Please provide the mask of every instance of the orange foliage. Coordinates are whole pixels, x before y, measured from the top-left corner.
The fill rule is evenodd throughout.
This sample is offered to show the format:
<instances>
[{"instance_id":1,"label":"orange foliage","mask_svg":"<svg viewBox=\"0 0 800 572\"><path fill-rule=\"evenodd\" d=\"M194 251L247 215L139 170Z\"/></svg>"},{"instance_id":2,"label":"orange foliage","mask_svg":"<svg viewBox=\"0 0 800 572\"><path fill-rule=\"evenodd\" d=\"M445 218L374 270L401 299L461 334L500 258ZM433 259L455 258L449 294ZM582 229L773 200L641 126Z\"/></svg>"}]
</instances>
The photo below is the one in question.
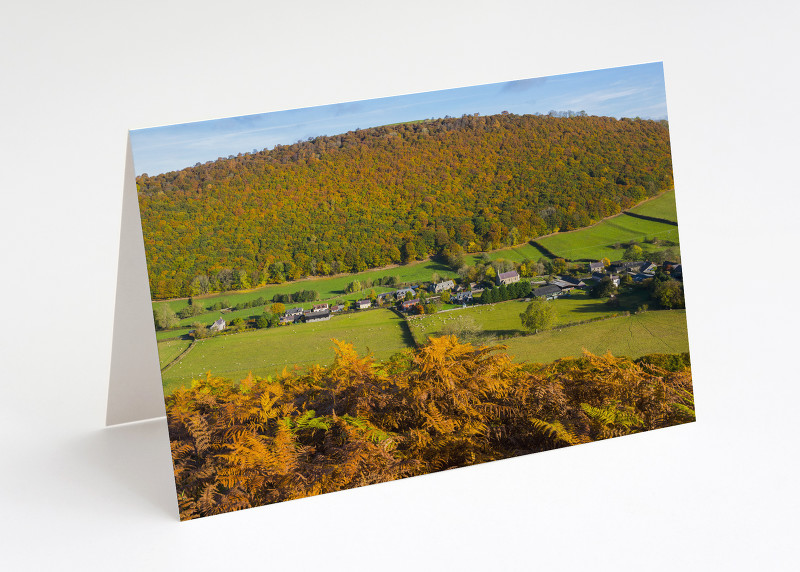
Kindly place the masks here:
<instances>
[{"instance_id":1,"label":"orange foliage","mask_svg":"<svg viewBox=\"0 0 800 572\"><path fill-rule=\"evenodd\" d=\"M330 367L315 366L301 375L285 373L278 380L248 377L239 384L211 376L178 390L167 399L167 412L182 520L370 484L683 423L694 419L690 369L671 372L647 362L634 363L629 359L592 355L536 366L517 365L499 348L475 347L448 336L432 339L428 345L378 365L369 357L359 357L350 344L336 342L336 356Z\"/></svg>"}]
</instances>

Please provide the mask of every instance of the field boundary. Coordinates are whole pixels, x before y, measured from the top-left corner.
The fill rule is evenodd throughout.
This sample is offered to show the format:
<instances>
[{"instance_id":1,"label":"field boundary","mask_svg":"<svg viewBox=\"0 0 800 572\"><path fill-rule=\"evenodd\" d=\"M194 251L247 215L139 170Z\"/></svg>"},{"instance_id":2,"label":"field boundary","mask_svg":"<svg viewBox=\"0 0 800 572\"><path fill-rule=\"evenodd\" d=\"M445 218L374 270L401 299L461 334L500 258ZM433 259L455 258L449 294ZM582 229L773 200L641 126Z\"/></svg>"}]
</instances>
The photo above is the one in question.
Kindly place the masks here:
<instances>
[{"instance_id":1,"label":"field boundary","mask_svg":"<svg viewBox=\"0 0 800 572\"><path fill-rule=\"evenodd\" d=\"M160 370L163 375L166 371L170 368L185 357L193 347L195 347L197 343L197 340L193 340L188 347L184 350L175 358L163 367Z\"/></svg>"}]
</instances>

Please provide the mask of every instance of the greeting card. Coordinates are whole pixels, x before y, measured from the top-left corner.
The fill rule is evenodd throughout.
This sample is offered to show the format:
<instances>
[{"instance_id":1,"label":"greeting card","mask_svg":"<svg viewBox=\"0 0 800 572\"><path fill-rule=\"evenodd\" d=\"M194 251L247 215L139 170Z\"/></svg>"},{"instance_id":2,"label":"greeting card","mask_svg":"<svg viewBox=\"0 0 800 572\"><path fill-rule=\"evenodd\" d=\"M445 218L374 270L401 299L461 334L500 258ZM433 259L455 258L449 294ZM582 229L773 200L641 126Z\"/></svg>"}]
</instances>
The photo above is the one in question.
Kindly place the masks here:
<instances>
[{"instance_id":1,"label":"greeting card","mask_svg":"<svg viewBox=\"0 0 800 572\"><path fill-rule=\"evenodd\" d=\"M694 411L680 248L662 65L655 63L131 131L125 203L109 414L111 423L167 413L181 519L190 519L605 439L694 421Z\"/></svg>"}]
</instances>

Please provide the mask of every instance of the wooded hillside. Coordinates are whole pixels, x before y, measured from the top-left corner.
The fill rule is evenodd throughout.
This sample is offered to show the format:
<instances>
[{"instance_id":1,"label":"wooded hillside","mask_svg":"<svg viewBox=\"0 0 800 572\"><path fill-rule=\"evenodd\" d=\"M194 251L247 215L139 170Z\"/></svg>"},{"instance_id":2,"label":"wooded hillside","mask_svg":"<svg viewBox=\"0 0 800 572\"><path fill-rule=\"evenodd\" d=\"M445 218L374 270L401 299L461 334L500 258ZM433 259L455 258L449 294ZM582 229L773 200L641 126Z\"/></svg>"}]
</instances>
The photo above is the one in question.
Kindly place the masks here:
<instances>
[{"instance_id":1,"label":"wooded hillside","mask_svg":"<svg viewBox=\"0 0 800 572\"><path fill-rule=\"evenodd\" d=\"M491 116L464 116L365 129L218 160L179 171L137 179L152 294L155 299L192 295L192 281L223 280L225 288L246 288L264 282L279 282L304 276L349 272L417 259L455 249L477 252L515 244L555 231L579 228L622 210L673 186L667 122L586 116L562 117L503 114Z\"/></svg>"}]
</instances>

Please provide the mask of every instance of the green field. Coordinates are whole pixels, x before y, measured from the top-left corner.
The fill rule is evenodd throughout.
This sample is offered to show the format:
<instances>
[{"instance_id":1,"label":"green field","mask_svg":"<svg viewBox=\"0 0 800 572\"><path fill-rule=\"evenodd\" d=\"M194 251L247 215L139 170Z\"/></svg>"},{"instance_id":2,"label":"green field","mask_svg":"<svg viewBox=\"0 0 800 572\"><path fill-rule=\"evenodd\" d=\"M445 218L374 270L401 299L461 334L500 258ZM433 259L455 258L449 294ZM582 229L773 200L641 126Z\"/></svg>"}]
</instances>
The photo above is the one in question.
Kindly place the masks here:
<instances>
[{"instance_id":1,"label":"green field","mask_svg":"<svg viewBox=\"0 0 800 572\"><path fill-rule=\"evenodd\" d=\"M537 335L513 338L501 341L509 347L507 351L518 362L536 362L547 363L563 357L577 357L581 355L584 348L596 354L603 354L608 351L617 356L627 356L633 358L652 353L680 353L689 351L685 310L660 310L627 317L619 317L592 323L573 326L544 332Z\"/></svg>"},{"instance_id":2,"label":"green field","mask_svg":"<svg viewBox=\"0 0 800 572\"><path fill-rule=\"evenodd\" d=\"M166 341L158 342L158 348L160 367L162 369L181 354L187 348L191 345L191 340L170 340Z\"/></svg>"},{"instance_id":3,"label":"green field","mask_svg":"<svg viewBox=\"0 0 800 572\"><path fill-rule=\"evenodd\" d=\"M678 227L672 224L646 220L622 214L584 229L552 235L536 241L559 257L575 260L587 259L596 260L606 257L612 260L621 259L624 250L612 247L616 243L623 243L633 240L642 241L647 238L657 237L661 239L679 243ZM674 199L674 192L668 192L649 202L634 208L632 212L649 216L658 216L662 218L674 217L675 206ZM663 248L641 243L642 248L646 251Z\"/></svg>"},{"instance_id":4,"label":"green field","mask_svg":"<svg viewBox=\"0 0 800 572\"><path fill-rule=\"evenodd\" d=\"M343 315L335 315L328 321L279 327L214 337L197 341L192 349L178 362L162 373L165 394L170 394L175 388L205 375L209 370L212 374L239 381L252 371L254 375L267 376L282 371L284 367L305 366L331 363L334 356L332 338L352 343L361 355L372 353L377 360L383 360L395 353L413 345L403 320L390 310L378 309ZM159 356L175 352L175 345L169 341L159 343Z\"/></svg>"},{"instance_id":5,"label":"green field","mask_svg":"<svg viewBox=\"0 0 800 572\"><path fill-rule=\"evenodd\" d=\"M409 324L416 341L423 344L429 336L440 335L441 329L449 322L468 315L480 326L486 336L508 336L525 332L521 325L519 314L524 311L529 303L518 300L514 300L488 305L478 305L455 311L410 318ZM640 305L647 302L647 294L642 292L620 297L620 308L610 308L604 299L591 298L584 291L576 291L570 296L551 301L557 312L556 326L610 316L626 310L633 311Z\"/></svg>"},{"instance_id":6,"label":"green field","mask_svg":"<svg viewBox=\"0 0 800 572\"><path fill-rule=\"evenodd\" d=\"M630 212L642 215L665 219L670 221L677 222L677 215L674 191L669 191L652 200L647 201L628 210Z\"/></svg>"},{"instance_id":7,"label":"green field","mask_svg":"<svg viewBox=\"0 0 800 572\"><path fill-rule=\"evenodd\" d=\"M527 243L518 246L485 253L490 260L503 259L515 262L522 262L526 260L538 261L543 256L542 252L531 244ZM465 256L465 263L469 265L474 265L478 260L482 253Z\"/></svg>"}]
</instances>

